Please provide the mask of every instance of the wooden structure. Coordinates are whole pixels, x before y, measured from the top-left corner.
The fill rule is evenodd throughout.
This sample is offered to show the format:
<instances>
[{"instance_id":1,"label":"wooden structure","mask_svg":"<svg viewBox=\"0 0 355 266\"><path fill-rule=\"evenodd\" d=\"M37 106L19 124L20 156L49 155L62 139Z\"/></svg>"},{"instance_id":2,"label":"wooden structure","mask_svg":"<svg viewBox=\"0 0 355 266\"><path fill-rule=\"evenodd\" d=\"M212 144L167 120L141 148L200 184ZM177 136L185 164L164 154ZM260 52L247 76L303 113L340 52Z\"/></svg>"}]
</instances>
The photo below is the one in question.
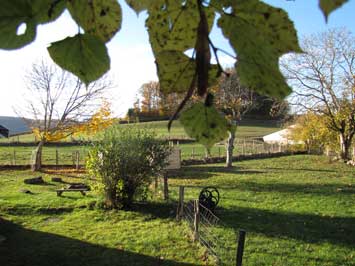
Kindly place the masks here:
<instances>
[{"instance_id":1,"label":"wooden structure","mask_svg":"<svg viewBox=\"0 0 355 266\"><path fill-rule=\"evenodd\" d=\"M63 192L80 192L84 197L86 194L85 192L90 190L86 188L71 188L73 189L67 188L61 188L63 189L56 190L57 196L61 196Z\"/></svg>"},{"instance_id":2,"label":"wooden structure","mask_svg":"<svg viewBox=\"0 0 355 266\"><path fill-rule=\"evenodd\" d=\"M181 150L177 147L173 147L171 152L168 158L168 163L164 170L163 180L164 190L164 200L168 200L169 199L168 184L168 179L169 171L179 170L181 167Z\"/></svg>"},{"instance_id":3,"label":"wooden structure","mask_svg":"<svg viewBox=\"0 0 355 266\"><path fill-rule=\"evenodd\" d=\"M5 127L1 125L0 126L0 135L1 135L7 138L9 137L9 130Z\"/></svg>"}]
</instances>

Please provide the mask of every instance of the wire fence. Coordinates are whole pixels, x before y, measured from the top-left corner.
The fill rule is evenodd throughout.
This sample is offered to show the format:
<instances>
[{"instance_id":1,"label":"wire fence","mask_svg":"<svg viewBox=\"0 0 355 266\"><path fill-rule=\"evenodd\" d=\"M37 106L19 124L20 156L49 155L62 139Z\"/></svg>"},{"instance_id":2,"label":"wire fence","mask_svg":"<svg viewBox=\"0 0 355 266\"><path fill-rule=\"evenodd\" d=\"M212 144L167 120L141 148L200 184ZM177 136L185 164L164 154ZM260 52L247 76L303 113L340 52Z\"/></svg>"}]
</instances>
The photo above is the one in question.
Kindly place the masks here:
<instances>
[{"instance_id":1,"label":"wire fence","mask_svg":"<svg viewBox=\"0 0 355 266\"><path fill-rule=\"evenodd\" d=\"M72 165L76 167L79 166L85 165L88 154L88 148L84 148L78 147L69 149L65 147L59 147L57 148L44 148L42 152L42 163L45 165ZM33 161L33 155L35 151L35 147L12 147L7 149L2 148L0 152L0 165L14 165L12 166L30 165Z\"/></svg>"},{"instance_id":2,"label":"wire fence","mask_svg":"<svg viewBox=\"0 0 355 266\"><path fill-rule=\"evenodd\" d=\"M42 156L42 163L45 165L75 165L79 164L81 166L85 164L90 147L89 145L75 145L71 146L47 146L43 147ZM289 150L290 147L286 145L270 144L265 143L259 140L246 139L237 140L234 144L234 156L242 155L265 154L269 154L283 152ZM31 159L35 146L9 146L0 146L0 165L27 165L31 164ZM196 143L180 144L176 141L173 145L178 147L181 151L181 160L197 159L206 159L206 149L201 145ZM226 157L226 147L221 143L212 147L210 157Z\"/></svg>"},{"instance_id":3,"label":"wire fence","mask_svg":"<svg viewBox=\"0 0 355 266\"><path fill-rule=\"evenodd\" d=\"M228 226L218 217L212 211L207 208L197 200L191 200L184 202L184 195L185 187L180 187L179 192L179 201L177 213L177 219L187 222L192 232L194 241L199 241L215 259L217 265L222 266L229 266L234 265L241 266L244 246L244 237L241 244L237 245L237 241L238 237L236 231Z\"/></svg>"},{"instance_id":4,"label":"wire fence","mask_svg":"<svg viewBox=\"0 0 355 266\"><path fill-rule=\"evenodd\" d=\"M239 139L234 142L234 156L244 155L265 154L269 154L283 152L287 151L292 147L289 145L273 143L275 144L269 144L257 139ZM180 148L181 148L181 154L182 160L195 159L202 159L206 158L207 154L205 147L201 145L195 143L187 144L179 144L179 141L174 144ZM211 148L209 156L214 157L226 157L226 147L224 143L218 143Z\"/></svg>"}]
</instances>

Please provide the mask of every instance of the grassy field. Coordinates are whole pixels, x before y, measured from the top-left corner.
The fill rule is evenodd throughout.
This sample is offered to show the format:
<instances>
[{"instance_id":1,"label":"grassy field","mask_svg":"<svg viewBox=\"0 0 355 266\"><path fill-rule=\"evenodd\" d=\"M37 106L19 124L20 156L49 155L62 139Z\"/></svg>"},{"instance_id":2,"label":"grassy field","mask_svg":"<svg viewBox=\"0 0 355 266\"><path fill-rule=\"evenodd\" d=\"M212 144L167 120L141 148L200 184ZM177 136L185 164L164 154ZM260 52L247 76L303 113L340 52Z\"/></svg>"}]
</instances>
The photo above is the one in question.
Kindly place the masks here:
<instances>
[{"instance_id":1,"label":"grassy field","mask_svg":"<svg viewBox=\"0 0 355 266\"><path fill-rule=\"evenodd\" d=\"M272 121L254 121L243 121L242 125L238 126L237 135L238 138L261 137L265 135L276 131L280 129L276 122ZM121 126L132 126L146 128L156 131L157 136L162 137L179 138L183 139L188 137L185 132L179 121L175 121L173 124L170 133L167 129L167 121L159 121L155 122L151 122L123 125ZM4 138L0 138L0 142L6 143L17 142L32 142L36 140L33 134L24 134L26 135L13 136L8 139ZM75 136L62 140L65 141L82 140L86 140L91 139L86 136Z\"/></svg>"},{"instance_id":2,"label":"grassy field","mask_svg":"<svg viewBox=\"0 0 355 266\"><path fill-rule=\"evenodd\" d=\"M68 173L42 173L47 185L23 185L23 178L34 175L28 171L0 171L0 234L8 239L0 245L0 265L183 265L214 265L212 257L206 259L204 248L191 241L191 234L186 224L174 222L175 202L179 185L217 186L221 194L221 200L216 213L222 220L219 230L225 248L235 248L235 241L233 231L242 228L248 230L244 256L244 265L249 266L270 265L281 266L297 266L301 265L314 266L355 266L355 175L354 168L341 163L328 164L326 157L303 155L237 162L235 168L227 169L220 165L210 165L186 167L169 179L171 202L165 203L154 197L144 204L137 204L132 211L103 211L92 207L98 199L94 192L90 192L86 197L72 193L58 198L53 190L61 186L49 180L51 176L61 176L68 182L82 181L80 174L69 177ZM186 188L186 200L196 198L200 189ZM21 194L18 189L30 189L34 194Z\"/></svg>"},{"instance_id":3,"label":"grassy field","mask_svg":"<svg viewBox=\"0 0 355 266\"><path fill-rule=\"evenodd\" d=\"M275 122L266 121L254 121L250 122L246 121L237 129L237 142L240 140L240 143L235 144L235 153L259 153L263 148L262 142L255 146L250 143L246 148L242 148L243 144L241 140L245 138L251 138L260 137L275 131L279 130ZM14 146L10 143L19 141L24 142L34 142L34 134L28 134L26 135L13 137L9 139L0 139L1 142L8 141L8 146L0 146L0 165L9 165L18 164L16 165L30 164L31 156L32 152L35 148L35 146L28 147L24 146ZM85 159L87 155L89 148L88 146L70 146L60 147L48 146L43 148L43 163L49 165L56 165L56 149L58 153L58 164L75 164L75 154L78 150L80 154L79 158L80 164L85 164ZM167 129L167 121L161 121L157 122L152 122L127 125L121 125L124 126L135 126L147 128L155 131L157 136L184 139L188 138L179 122L179 121L174 122L170 135ZM193 142L194 143L182 144L179 145L182 153L182 159L191 159L189 158L201 159L205 157L205 149L203 145ZM223 144L218 144L211 149L211 154L216 157L225 154L225 148Z\"/></svg>"},{"instance_id":4,"label":"grassy field","mask_svg":"<svg viewBox=\"0 0 355 266\"><path fill-rule=\"evenodd\" d=\"M89 145L84 145L78 146L61 146L57 147L53 146L44 146L42 154L42 163L45 165L55 165L57 156L58 156L58 165L75 165L76 161L76 152L79 152L79 164L84 166L90 147ZM10 146L0 146L0 165L26 165L30 164L32 153L35 149L35 146ZM265 153L279 151L279 147L276 145L268 145L260 141L245 141L237 139L234 145L234 155L247 154ZM190 159L203 159L206 155L206 150L204 146L195 142L190 143L183 143L178 145L181 151L181 160ZM224 143L218 143L211 148L211 157L218 157L225 156L225 152L226 152Z\"/></svg>"}]
</instances>

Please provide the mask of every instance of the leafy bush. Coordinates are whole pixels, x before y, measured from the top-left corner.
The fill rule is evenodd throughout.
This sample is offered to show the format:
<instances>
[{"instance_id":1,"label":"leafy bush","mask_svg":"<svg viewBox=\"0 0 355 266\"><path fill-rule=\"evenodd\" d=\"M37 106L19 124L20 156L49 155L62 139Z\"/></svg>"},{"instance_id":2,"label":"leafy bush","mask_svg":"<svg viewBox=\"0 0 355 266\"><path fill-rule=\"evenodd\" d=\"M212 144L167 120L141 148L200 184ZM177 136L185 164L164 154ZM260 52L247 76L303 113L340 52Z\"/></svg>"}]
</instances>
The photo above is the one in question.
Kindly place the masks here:
<instances>
[{"instance_id":1,"label":"leafy bush","mask_svg":"<svg viewBox=\"0 0 355 266\"><path fill-rule=\"evenodd\" d=\"M105 131L98 141L94 143L89 155L87 166L89 173L100 179L103 185L103 191L105 198L105 204L107 208L129 208L131 205L135 196L140 193L144 193L152 180L152 176L157 175L166 165L170 149L166 142L154 138L154 133L143 129L138 129L131 127L114 126Z\"/></svg>"},{"instance_id":2,"label":"leafy bush","mask_svg":"<svg viewBox=\"0 0 355 266\"><path fill-rule=\"evenodd\" d=\"M338 138L337 134L333 131L329 129L329 122L327 117L317 114L310 112L308 112L303 115L298 117L295 121L295 126L291 130L290 134L290 138L295 141L299 141L303 142L306 149L310 152L318 152L325 149L327 147L331 149L336 151L338 148Z\"/></svg>"}]
</instances>

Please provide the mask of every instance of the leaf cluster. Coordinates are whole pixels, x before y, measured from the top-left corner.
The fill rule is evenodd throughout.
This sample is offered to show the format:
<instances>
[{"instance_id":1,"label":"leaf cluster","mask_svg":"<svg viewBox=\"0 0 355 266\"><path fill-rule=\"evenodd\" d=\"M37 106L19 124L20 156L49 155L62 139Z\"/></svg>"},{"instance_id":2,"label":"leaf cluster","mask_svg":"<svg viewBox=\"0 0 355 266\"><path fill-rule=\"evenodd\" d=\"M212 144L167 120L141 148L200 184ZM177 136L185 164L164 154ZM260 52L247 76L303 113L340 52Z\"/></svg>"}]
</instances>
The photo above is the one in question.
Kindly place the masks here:
<instances>
[{"instance_id":1,"label":"leaf cluster","mask_svg":"<svg viewBox=\"0 0 355 266\"><path fill-rule=\"evenodd\" d=\"M208 89L224 71L219 60L219 54L224 51L215 45L210 37L210 32L215 22L229 42L234 51L236 62L235 67L240 79L241 85L261 93L282 98L288 95L291 91L279 69L278 60L283 54L291 52L301 52L293 23L284 10L273 7L259 0L153 0L126 0L129 6L138 13L146 11L148 15L146 24L152 49L155 57L161 88L164 92L184 92L186 96L173 117L174 119L195 91L202 97L208 96ZM105 45L120 30L122 22L122 14L120 5L117 0L34 0L30 1L16 0L2 0L0 4L0 48L8 50L20 48L32 42L35 38L38 25L54 21L67 9L80 30L77 35L52 43L48 48L51 58L61 67L75 74L86 84L98 79L110 69L110 59ZM348 0L320 0L320 7L326 16ZM26 24L26 32L18 35L17 30L22 24ZM190 57L186 51L192 51ZM214 58L217 64L211 63Z\"/></svg>"}]
</instances>

